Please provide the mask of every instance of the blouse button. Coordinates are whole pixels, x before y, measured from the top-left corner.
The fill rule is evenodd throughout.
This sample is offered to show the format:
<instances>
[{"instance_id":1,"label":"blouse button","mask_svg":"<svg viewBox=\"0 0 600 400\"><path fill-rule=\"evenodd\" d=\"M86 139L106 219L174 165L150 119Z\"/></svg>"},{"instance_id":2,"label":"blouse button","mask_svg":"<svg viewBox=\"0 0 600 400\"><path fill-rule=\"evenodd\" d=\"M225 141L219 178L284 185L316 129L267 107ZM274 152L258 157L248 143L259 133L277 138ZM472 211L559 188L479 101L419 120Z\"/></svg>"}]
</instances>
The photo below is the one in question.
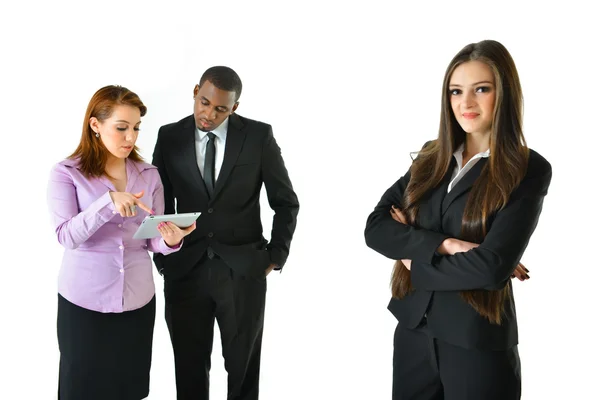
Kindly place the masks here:
<instances>
[{"instance_id":1,"label":"blouse button","mask_svg":"<svg viewBox=\"0 0 600 400\"><path fill-rule=\"evenodd\" d=\"M123 249L125 248L121 245L120 244L119 249L123 250L121 249Z\"/></svg>"}]
</instances>

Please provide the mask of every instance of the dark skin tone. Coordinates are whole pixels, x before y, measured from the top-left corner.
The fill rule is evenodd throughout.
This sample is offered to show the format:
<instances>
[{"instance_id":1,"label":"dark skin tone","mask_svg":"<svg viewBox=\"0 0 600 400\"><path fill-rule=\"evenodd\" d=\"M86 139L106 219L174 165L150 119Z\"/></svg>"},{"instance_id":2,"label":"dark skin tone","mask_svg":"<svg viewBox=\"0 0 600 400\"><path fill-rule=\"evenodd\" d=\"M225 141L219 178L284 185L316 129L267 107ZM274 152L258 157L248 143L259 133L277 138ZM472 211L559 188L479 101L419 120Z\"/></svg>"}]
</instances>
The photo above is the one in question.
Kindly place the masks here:
<instances>
[{"instance_id":1,"label":"dark skin tone","mask_svg":"<svg viewBox=\"0 0 600 400\"><path fill-rule=\"evenodd\" d=\"M193 92L194 98L194 116L196 127L202 131L207 132L214 130L224 122L229 116L235 112L239 104L236 100L236 93L232 91L228 91L220 89L207 80L200 86L196 85ZM273 270L276 264L272 264L266 269L265 274L267 275Z\"/></svg>"},{"instance_id":2,"label":"dark skin tone","mask_svg":"<svg viewBox=\"0 0 600 400\"><path fill-rule=\"evenodd\" d=\"M211 131L215 129L236 110L239 104L236 100L236 93L220 89L216 87L209 81L205 81L202 86L196 85L194 88L194 116L197 128L205 132Z\"/></svg>"}]
</instances>

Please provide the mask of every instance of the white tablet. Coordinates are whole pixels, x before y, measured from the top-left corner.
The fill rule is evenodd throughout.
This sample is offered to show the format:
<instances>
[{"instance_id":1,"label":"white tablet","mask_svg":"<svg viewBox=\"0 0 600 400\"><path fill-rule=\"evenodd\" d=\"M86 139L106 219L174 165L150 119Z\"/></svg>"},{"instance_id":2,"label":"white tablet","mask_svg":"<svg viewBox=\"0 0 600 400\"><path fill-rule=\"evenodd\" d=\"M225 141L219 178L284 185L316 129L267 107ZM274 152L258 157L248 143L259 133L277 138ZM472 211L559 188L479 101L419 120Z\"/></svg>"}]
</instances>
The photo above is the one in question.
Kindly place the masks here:
<instances>
[{"instance_id":1,"label":"white tablet","mask_svg":"<svg viewBox=\"0 0 600 400\"><path fill-rule=\"evenodd\" d=\"M156 227L162 222L171 222L181 228L186 228L193 224L201 214L200 212L194 212L192 213L171 214L165 215L147 215L132 238L137 239L149 239L159 237L160 233Z\"/></svg>"}]
</instances>

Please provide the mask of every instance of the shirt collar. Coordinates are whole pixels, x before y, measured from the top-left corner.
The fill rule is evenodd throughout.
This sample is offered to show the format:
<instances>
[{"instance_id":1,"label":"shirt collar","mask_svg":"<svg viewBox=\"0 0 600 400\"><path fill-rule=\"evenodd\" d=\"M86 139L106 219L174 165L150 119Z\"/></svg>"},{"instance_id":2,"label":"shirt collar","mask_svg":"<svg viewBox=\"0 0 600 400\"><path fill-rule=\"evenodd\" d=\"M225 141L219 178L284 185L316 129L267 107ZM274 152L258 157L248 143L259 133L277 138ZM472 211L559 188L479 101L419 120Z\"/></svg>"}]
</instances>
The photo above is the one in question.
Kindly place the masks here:
<instances>
[{"instance_id":1,"label":"shirt collar","mask_svg":"<svg viewBox=\"0 0 600 400\"><path fill-rule=\"evenodd\" d=\"M216 128L210 132L214 133L217 138L221 140L225 140L227 135L227 131L229 122L229 117L228 117ZM207 136L208 132L201 131L201 130L196 127L196 137L201 141Z\"/></svg>"},{"instance_id":2,"label":"shirt collar","mask_svg":"<svg viewBox=\"0 0 600 400\"><path fill-rule=\"evenodd\" d=\"M462 155L464 150L464 143L462 143L454 153L453 155L457 162L459 167L462 165L463 157ZM474 159L483 158L487 158L490 156L490 152L489 147L486 151L478 153L471 158Z\"/></svg>"}]
</instances>

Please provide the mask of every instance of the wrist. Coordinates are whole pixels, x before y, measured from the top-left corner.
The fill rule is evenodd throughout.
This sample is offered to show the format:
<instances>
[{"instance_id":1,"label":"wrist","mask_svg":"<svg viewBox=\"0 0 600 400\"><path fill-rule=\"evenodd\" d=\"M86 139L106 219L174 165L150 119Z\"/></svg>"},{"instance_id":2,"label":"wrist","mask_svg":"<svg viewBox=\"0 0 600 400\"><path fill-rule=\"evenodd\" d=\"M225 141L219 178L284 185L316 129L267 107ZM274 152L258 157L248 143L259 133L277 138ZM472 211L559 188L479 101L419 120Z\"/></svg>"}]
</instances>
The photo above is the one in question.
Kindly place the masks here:
<instances>
[{"instance_id":1,"label":"wrist","mask_svg":"<svg viewBox=\"0 0 600 400\"><path fill-rule=\"evenodd\" d=\"M452 238L446 238L440 245L437 250L438 253L442 255L449 255L453 254L453 250L455 246L454 239Z\"/></svg>"},{"instance_id":2,"label":"wrist","mask_svg":"<svg viewBox=\"0 0 600 400\"><path fill-rule=\"evenodd\" d=\"M174 244L172 244L165 240L164 241L167 246L172 249L180 247L182 243L183 239L180 240L180 241Z\"/></svg>"}]
</instances>

